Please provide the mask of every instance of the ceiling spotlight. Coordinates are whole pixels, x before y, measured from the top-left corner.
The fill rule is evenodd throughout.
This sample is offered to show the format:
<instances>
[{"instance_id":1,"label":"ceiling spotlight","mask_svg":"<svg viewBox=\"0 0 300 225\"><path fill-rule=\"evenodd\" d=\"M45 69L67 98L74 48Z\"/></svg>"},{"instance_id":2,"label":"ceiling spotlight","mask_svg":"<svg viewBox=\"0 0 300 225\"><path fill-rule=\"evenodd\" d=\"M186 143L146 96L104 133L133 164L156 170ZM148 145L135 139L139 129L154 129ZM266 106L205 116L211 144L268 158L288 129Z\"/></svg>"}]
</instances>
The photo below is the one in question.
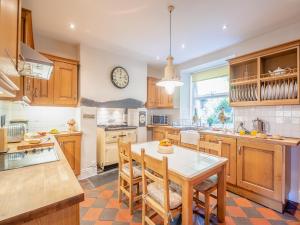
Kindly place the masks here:
<instances>
[{"instance_id":1,"label":"ceiling spotlight","mask_svg":"<svg viewBox=\"0 0 300 225\"><path fill-rule=\"evenodd\" d=\"M156 60L160 60L160 56L156 56Z\"/></svg>"},{"instance_id":2,"label":"ceiling spotlight","mask_svg":"<svg viewBox=\"0 0 300 225\"><path fill-rule=\"evenodd\" d=\"M181 47L183 49L185 49L185 44L182 44Z\"/></svg>"},{"instance_id":3,"label":"ceiling spotlight","mask_svg":"<svg viewBox=\"0 0 300 225\"><path fill-rule=\"evenodd\" d=\"M226 30L227 29L227 25L225 23L222 27L222 30Z\"/></svg>"},{"instance_id":4,"label":"ceiling spotlight","mask_svg":"<svg viewBox=\"0 0 300 225\"><path fill-rule=\"evenodd\" d=\"M75 28L75 24L71 23L70 22L70 27L69 25L70 29L74 30Z\"/></svg>"}]
</instances>

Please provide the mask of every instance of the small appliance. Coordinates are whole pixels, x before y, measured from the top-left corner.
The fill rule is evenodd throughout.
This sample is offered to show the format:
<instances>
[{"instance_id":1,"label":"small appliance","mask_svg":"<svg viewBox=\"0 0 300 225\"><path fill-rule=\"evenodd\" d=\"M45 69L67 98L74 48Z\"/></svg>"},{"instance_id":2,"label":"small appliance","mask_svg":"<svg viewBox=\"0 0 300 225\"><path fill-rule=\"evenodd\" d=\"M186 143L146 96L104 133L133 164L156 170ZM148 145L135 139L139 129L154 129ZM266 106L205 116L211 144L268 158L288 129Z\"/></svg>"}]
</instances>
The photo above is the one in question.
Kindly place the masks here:
<instances>
[{"instance_id":1,"label":"small appliance","mask_svg":"<svg viewBox=\"0 0 300 225\"><path fill-rule=\"evenodd\" d=\"M161 125L168 125L168 116L166 115L152 115L151 118L151 122L152 124Z\"/></svg>"}]
</instances>

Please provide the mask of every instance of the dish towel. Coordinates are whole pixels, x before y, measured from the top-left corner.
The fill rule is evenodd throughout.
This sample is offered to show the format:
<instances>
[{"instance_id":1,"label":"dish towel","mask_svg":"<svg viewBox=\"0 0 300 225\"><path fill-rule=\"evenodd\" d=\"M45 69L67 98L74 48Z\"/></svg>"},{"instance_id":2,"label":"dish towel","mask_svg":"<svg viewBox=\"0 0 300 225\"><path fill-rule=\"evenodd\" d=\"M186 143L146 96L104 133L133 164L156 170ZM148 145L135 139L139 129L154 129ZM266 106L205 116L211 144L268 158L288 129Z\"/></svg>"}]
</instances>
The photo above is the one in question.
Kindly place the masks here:
<instances>
[{"instance_id":1,"label":"dish towel","mask_svg":"<svg viewBox=\"0 0 300 225\"><path fill-rule=\"evenodd\" d=\"M185 130L187 131L182 131L180 132L181 136L181 142L187 144L198 145L198 143L200 139L200 135L198 131L192 130Z\"/></svg>"}]
</instances>

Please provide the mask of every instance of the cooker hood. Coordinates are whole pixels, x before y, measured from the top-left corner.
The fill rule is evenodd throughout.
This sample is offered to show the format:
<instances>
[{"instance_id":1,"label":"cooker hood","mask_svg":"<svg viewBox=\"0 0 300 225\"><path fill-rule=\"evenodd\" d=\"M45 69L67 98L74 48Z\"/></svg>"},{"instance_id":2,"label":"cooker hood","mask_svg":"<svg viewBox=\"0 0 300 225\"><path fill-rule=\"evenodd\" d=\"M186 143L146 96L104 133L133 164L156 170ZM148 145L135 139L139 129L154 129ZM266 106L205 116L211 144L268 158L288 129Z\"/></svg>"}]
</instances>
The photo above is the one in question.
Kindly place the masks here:
<instances>
[{"instance_id":1,"label":"cooker hood","mask_svg":"<svg viewBox=\"0 0 300 225\"><path fill-rule=\"evenodd\" d=\"M21 52L21 58L22 58L19 69L19 73L24 76L29 76L34 78L41 79L49 80L53 69L53 62L48 59L44 56L35 50L31 48L27 45L21 42L20 46Z\"/></svg>"}]
</instances>

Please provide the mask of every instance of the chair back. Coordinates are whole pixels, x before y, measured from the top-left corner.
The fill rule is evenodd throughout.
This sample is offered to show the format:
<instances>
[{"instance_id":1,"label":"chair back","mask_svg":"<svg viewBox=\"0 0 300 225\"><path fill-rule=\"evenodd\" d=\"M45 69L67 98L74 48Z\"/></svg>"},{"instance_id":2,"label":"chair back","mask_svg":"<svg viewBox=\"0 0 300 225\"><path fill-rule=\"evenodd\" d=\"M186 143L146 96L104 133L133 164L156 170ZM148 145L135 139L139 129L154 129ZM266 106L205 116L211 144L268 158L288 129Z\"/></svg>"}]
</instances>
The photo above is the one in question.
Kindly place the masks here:
<instances>
[{"instance_id":1,"label":"chair back","mask_svg":"<svg viewBox=\"0 0 300 225\"><path fill-rule=\"evenodd\" d=\"M217 143L210 142L204 141L199 141L198 146L198 150L201 151L211 154L221 156L222 146L222 142L220 141Z\"/></svg>"},{"instance_id":2,"label":"chair back","mask_svg":"<svg viewBox=\"0 0 300 225\"><path fill-rule=\"evenodd\" d=\"M129 142L124 142L119 139L118 142L119 167L119 172L122 173L123 173L123 169L122 171L124 164L130 163L129 164L129 172L131 179L133 176L133 171L132 158L131 147L131 143Z\"/></svg>"},{"instance_id":3,"label":"chair back","mask_svg":"<svg viewBox=\"0 0 300 225\"><path fill-rule=\"evenodd\" d=\"M172 143L172 144L176 144L179 145L181 140L181 138L180 133L176 134L168 133L170 132L166 131L165 136L165 138L170 140Z\"/></svg>"},{"instance_id":4,"label":"chair back","mask_svg":"<svg viewBox=\"0 0 300 225\"><path fill-rule=\"evenodd\" d=\"M170 209L169 192L168 166L168 158L164 156L162 160L159 160L152 157L146 154L144 149L142 149L141 154L142 169L142 173L143 191L144 199L151 207L151 208L163 217L168 213ZM157 182L163 189L164 196L163 197L163 205L162 205L153 199L148 195L147 185L153 182Z\"/></svg>"}]
</instances>

